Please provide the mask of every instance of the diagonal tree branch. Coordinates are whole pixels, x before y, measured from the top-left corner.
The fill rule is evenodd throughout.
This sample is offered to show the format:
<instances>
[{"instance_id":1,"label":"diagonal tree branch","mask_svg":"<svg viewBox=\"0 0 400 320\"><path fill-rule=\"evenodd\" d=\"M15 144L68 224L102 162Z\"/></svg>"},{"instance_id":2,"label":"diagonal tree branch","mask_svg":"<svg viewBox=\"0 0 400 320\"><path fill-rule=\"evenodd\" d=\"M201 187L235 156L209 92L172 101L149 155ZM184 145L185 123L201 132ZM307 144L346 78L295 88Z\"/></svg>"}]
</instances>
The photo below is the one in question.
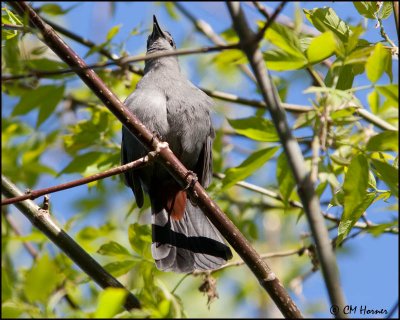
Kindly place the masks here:
<instances>
[{"instance_id":1,"label":"diagonal tree branch","mask_svg":"<svg viewBox=\"0 0 400 320\"><path fill-rule=\"evenodd\" d=\"M52 220L48 212L38 207L35 203L30 200L26 200L14 205L29 219L31 223L41 231L56 245L64 252L87 274L102 288L113 287L126 289L128 293L125 304L125 308L128 310L135 308L140 308L140 301L130 292L116 279L103 269L104 268L85 251L65 232ZM2 193L7 197L16 197L22 195L21 191L2 174Z\"/></svg>"},{"instance_id":2,"label":"diagonal tree branch","mask_svg":"<svg viewBox=\"0 0 400 320\"><path fill-rule=\"evenodd\" d=\"M50 26L46 24L28 4L22 1L14 2L7 2L22 16L26 15L30 24L40 30L44 42L62 59L71 67L82 67L76 72L86 84L123 124L149 150L153 150L159 152L159 160L182 187L194 184L187 191L212 222L247 264L262 285L268 292L283 314L288 317L302 317L300 312L276 276L234 224L230 221L218 206L211 199L199 183L194 181L190 173L175 156L169 148L167 144L162 142L137 119L105 85L93 70L85 69L86 64L54 31Z\"/></svg>"},{"instance_id":3,"label":"diagonal tree branch","mask_svg":"<svg viewBox=\"0 0 400 320\"><path fill-rule=\"evenodd\" d=\"M270 76L265 66L262 55L255 42L252 46L243 46L242 49L247 56L257 80L266 104L269 108L273 122L279 135L289 164L295 179L297 185L298 193L302 201L303 205L317 249L318 255L321 265L324 278L332 304L338 305L340 310L346 305L340 284L339 273L336 262L336 258L329 240L329 235L323 218L320 210L318 197L315 194L314 187L305 166L304 159L298 144L293 137L287 122L284 110L281 106L278 94ZM234 27L241 41L246 41L256 38L248 24L239 2L228 2L227 5L232 18ZM339 312L338 316L345 317L345 313Z\"/></svg>"}]
</instances>

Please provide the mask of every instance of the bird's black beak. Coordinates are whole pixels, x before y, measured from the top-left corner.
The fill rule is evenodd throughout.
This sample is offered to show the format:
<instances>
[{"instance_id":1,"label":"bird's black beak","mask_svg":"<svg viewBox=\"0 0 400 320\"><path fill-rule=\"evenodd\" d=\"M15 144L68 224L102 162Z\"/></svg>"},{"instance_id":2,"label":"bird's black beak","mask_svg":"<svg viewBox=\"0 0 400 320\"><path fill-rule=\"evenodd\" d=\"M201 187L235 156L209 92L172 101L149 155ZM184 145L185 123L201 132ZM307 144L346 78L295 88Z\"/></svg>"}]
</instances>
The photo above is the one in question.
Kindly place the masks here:
<instances>
[{"instance_id":1,"label":"bird's black beak","mask_svg":"<svg viewBox=\"0 0 400 320\"><path fill-rule=\"evenodd\" d=\"M155 15L153 15L153 30L151 36L152 39L155 40L160 37L166 38L164 33L160 27L158 23Z\"/></svg>"}]
</instances>

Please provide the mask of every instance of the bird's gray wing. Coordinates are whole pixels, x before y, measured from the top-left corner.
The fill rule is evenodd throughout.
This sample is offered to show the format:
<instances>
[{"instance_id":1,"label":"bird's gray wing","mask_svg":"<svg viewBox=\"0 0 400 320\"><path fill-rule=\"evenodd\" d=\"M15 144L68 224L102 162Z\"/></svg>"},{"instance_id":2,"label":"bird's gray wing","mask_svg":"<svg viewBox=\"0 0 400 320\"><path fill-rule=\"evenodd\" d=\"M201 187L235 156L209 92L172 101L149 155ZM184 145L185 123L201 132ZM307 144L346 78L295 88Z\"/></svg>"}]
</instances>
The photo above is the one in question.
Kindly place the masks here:
<instances>
[{"instance_id":1,"label":"bird's gray wing","mask_svg":"<svg viewBox=\"0 0 400 320\"><path fill-rule=\"evenodd\" d=\"M198 175L199 181L204 188L207 188L211 182L212 178L213 169L212 150L212 146L215 135L214 129L210 125L210 131L206 138L196 166L195 171Z\"/></svg>"},{"instance_id":2,"label":"bird's gray wing","mask_svg":"<svg viewBox=\"0 0 400 320\"><path fill-rule=\"evenodd\" d=\"M146 153L143 146L141 144L124 126L122 132L121 157L121 163L124 164L131 162L139 158L143 157ZM134 194L138 206L140 209L143 205L144 200L142 187L141 182L139 178L138 172L134 170L124 172L124 176L126 185L130 187Z\"/></svg>"}]
</instances>

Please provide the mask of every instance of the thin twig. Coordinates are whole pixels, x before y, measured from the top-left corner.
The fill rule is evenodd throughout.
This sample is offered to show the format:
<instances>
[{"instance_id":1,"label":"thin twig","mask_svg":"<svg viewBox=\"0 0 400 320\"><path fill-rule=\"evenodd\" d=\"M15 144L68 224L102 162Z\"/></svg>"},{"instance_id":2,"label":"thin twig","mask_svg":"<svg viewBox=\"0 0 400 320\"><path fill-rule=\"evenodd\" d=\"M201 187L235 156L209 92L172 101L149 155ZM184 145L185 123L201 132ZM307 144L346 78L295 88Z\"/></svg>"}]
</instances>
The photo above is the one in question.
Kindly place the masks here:
<instances>
[{"instance_id":1,"label":"thin twig","mask_svg":"<svg viewBox=\"0 0 400 320\"><path fill-rule=\"evenodd\" d=\"M305 252L305 247L302 247L298 249L294 249L280 252L261 254L260 257L263 259L277 258L284 257L288 257L294 255L301 255ZM217 269L211 271L211 273L217 272L224 269L236 266L240 266L244 264L246 264L241 260L237 260L239 261L234 261L226 264Z\"/></svg>"},{"instance_id":2,"label":"thin twig","mask_svg":"<svg viewBox=\"0 0 400 320\"><path fill-rule=\"evenodd\" d=\"M286 1L282 1L278 6L273 13L268 19L266 23L264 25L256 35L255 38L255 42L258 42L262 40L266 31L276 19L283 9L287 2Z\"/></svg>"},{"instance_id":3,"label":"thin twig","mask_svg":"<svg viewBox=\"0 0 400 320\"><path fill-rule=\"evenodd\" d=\"M47 188L30 191L23 195L16 197L2 200L1 206L6 205L22 201L28 199L32 200L37 198L43 195L52 193L72 188L95 181L102 179L128 171L144 167L150 163L154 157L153 153L148 155L144 157L123 165L83 178L72 181L62 184Z\"/></svg>"}]
</instances>

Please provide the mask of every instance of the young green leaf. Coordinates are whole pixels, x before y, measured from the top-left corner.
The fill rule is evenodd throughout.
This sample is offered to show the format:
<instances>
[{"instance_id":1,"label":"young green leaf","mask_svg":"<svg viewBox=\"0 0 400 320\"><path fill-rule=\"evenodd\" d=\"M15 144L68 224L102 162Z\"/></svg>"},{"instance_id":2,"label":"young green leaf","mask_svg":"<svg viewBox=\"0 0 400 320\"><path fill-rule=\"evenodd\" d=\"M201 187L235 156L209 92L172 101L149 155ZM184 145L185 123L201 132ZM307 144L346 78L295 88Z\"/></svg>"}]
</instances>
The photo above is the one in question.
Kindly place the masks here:
<instances>
[{"instance_id":1,"label":"young green leaf","mask_svg":"<svg viewBox=\"0 0 400 320\"><path fill-rule=\"evenodd\" d=\"M132 255L125 247L118 243L114 241L110 241L110 242L104 244L98 249L97 253L98 253L102 255L120 257L132 257Z\"/></svg>"},{"instance_id":2,"label":"young green leaf","mask_svg":"<svg viewBox=\"0 0 400 320\"><path fill-rule=\"evenodd\" d=\"M373 90L368 96L368 103L370 108L372 112L372 113L377 114L379 110L380 102L379 95L376 90Z\"/></svg>"},{"instance_id":3,"label":"young green leaf","mask_svg":"<svg viewBox=\"0 0 400 320\"><path fill-rule=\"evenodd\" d=\"M321 32L331 31L338 36L340 40L346 43L351 31L349 27L346 22L339 18L333 9L328 7L318 8L310 10L303 9L304 12L308 20Z\"/></svg>"},{"instance_id":4,"label":"young green leaf","mask_svg":"<svg viewBox=\"0 0 400 320\"><path fill-rule=\"evenodd\" d=\"M101 292L99 296L97 308L93 318L110 318L114 317L117 313L121 312L124 303L128 292L126 289L120 288L106 288Z\"/></svg>"},{"instance_id":5,"label":"young green leaf","mask_svg":"<svg viewBox=\"0 0 400 320\"><path fill-rule=\"evenodd\" d=\"M343 203L344 208L338 230L338 243L340 243L347 235L350 231L352 227L358 220L368 206L373 202L374 195L370 196L367 192L369 177L369 169L367 160L364 155L360 154L352 159L345 176L343 187L344 196Z\"/></svg>"},{"instance_id":6,"label":"young green leaf","mask_svg":"<svg viewBox=\"0 0 400 320\"><path fill-rule=\"evenodd\" d=\"M335 51L336 45L336 41L335 37L333 33L329 31L327 31L317 37L313 39L310 45L307 50L307 55L309 63L314 64L326 59L332 55Z\"/></svg>"},{"instance_id":7,"label":"young green leaf","mask_svg":"<svg viewBox=\"0 0 400 320\"><path fill-rule=\"evenodd\" d=\"M120 24L118 25L117 25L111 28L108 32L106 37L106 41L108 42L112 40L116 35L119 31L122 25Z\"/></svg>"},{"instance_id":8,"label":"young green leaf","mask_svg":"<svg viewBox=\"0 0 400 320\"><path fill-rule=\"evenodd\" d=\"M397 168L385 162L379 160L373 159L371 159L372 162L375 168L375 172L377 176L385 182L390 189L392 193L392 195L398 198L399 187L398 184L398 177L399 173Z\"/></svg>"},{"instance_id":9,"label":"young green leaf","mask_svg":"<svg viewBox=\"0 0 400 320\"><path fill-rule=\"evenodd\" d=\"M377 4L377 2L353 1L353 4L354 6L361 15L367 18L372 19L376 19L376 13L378 12L379 8Z\"/></svg>"},{"instance_id":10,"label":"young green leaf","mask_svg":"<svg viewBox=\"0 0 400 320\"><path fill-rule=\"evenodd\" d=\"M366 65L366 73L369 80L374 83L378 81L381 77L386 69L390 58L389 52L385 49L381 43L377 43L374 50L370 56L367 60Z\"/></svg>"},{"instance_id":11,"label":"young green leaf","mask_svg":"<svg viewBox=\"0 0 400 320\"><path fill-rule=\"evenodd\" d=\"M398 84L390 84L388 85L379 85L375 86L376 90L381 94L392 101L398 108Z\"/></svg>"},{"instance_id":12,"label":"young green leaf","mask_svg":"<svg viewBox=\"0 0 400 320\"><path fill-rule=\"evenodd\" d=\"M118 261L109 263L103 266L106 271L110 273L115 277L118 277L123 275L127 273L132 270L132 268L139 262L134 260L130 260Z\"/></svg>"},{"instance_id":13,"label":"young green leaf","mask_svg":"<svg viewBox=\"0 0 400 320\"><path fill-rule=\"evenodd\" d=\"M391 151L398 152L398 131L388 130L380 133L370 138L367 144L366 149L369 151Z\"/></svg>"},{"instance_id":14,"label":"young green leaf","mask_svg":"<svg viewBox=\"0 0 400 320\"><path fill-rule=\"evenodd\" d=\"M264 61L266 62L267 68L271 70L278 71L294 70L299 69L307 65L307 60L305 56L295 55L290 54L282 50L276 49L278 50L270 50L263 53Z\"/></svg>"},{"instance_id":15,"label":"young green leaf","mask_svg":"<svg viewBox=\"0 0 400 320\"><path fill-rule=\"evenodd\" d=\"M292 56L304 57L300 44L298 36L289 28L281 24L273 23L267 30L265 34L265 38L269 40L273 44L284 51Z\"/></svg>"},{"instance_id":16,"label":"young green leaf","mask_svg":"<svg viewBox=\"0 0 400 320\"><path fill-rule=\"evenodd\" d=\"M279 187L279 190L283 198L285 206L287 205L291 195L296 185L294 178L287 161L286 156L284 152L282 152L279 156L277 160L277 179Z\"/></svg>"},{"instance_id":17,"label":"young green leaf","mask_svg":"<svg viewBox=\"0 0 400 320\"><path fill-rule=\"evenodd\" d=\"M152 241L151 232L149 225L141 225L137 223L129 225L128 233L129 241L133 250L140 255L147 259L151 259L151 245Z\"/></svg>"},{"instance_id":18,"label":"young green leaf","mask_svg":"<svg viewBox=\"0 0 400 320\"><path fill-rule=\"evenodd\" d=\"M49 297L57 287L63 280L64 276L58 269L56 264L47 253L37 259L30 270L26 273L26 280L24 289L25 295L30 302L35 303L39 301L43 302L47 302Z\"/></svg>"},{"instance_id":19,"label":"young green leaf","mask_svg":"<svg viewBox=\"0 0 400 320\"><path fill-rule=\"evenodd\" d=\"M226 175L222 182L223 185L222 190L226 189L234 185L235 183L244 179L252 174L269 160L276 152L280 148L276 147L272 147L257 151L252 154L237 167L233 168L229 168L225 173Z\"/></svg>"},{"instance_id":20,"label":"young green leaf","mask_svg":"<svg viewBox=\"0 0 400 320\"><path fill-rule=\"evenodd\" d=\"M227 119L230 125L234 128L236 132L256 141L271 142L280 141L275 128L273 124L270 120L260 117L248 117L250 118L236 119Z\"/></svg>"}]
</instances>

